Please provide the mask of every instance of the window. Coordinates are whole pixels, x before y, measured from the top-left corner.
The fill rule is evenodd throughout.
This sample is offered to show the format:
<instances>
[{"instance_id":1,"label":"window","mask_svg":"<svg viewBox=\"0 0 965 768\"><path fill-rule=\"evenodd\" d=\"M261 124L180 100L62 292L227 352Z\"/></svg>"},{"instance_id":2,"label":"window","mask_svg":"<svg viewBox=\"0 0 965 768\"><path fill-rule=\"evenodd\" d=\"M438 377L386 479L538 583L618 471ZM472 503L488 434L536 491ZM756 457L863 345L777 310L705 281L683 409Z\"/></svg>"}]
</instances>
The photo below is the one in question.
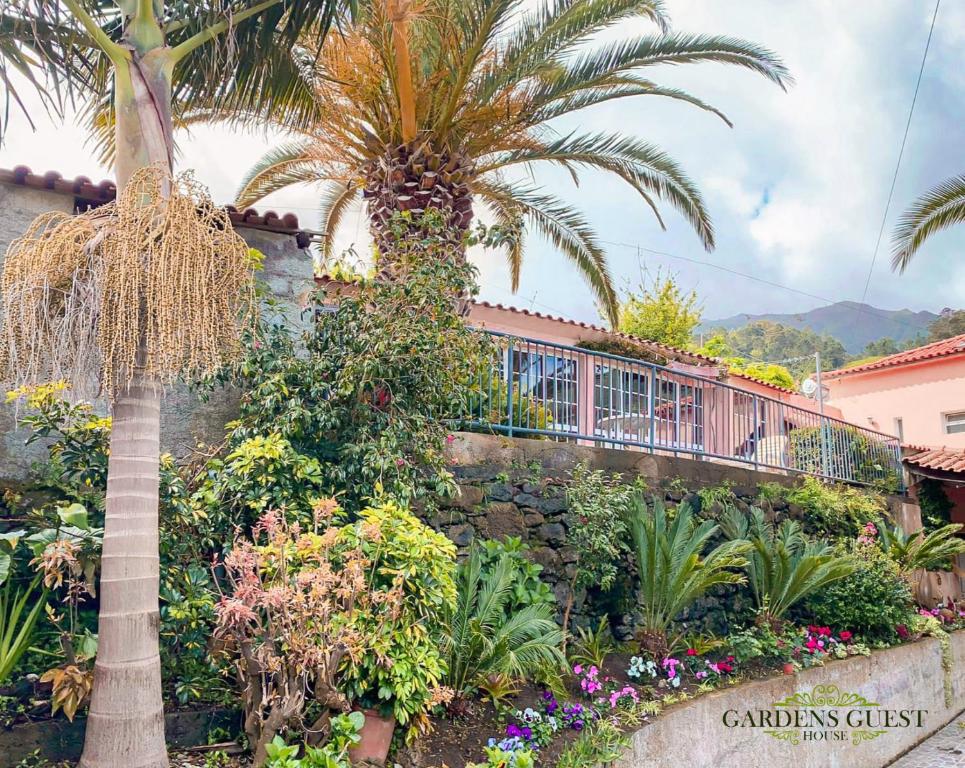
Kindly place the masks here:
<instances>
[{"instance_id":1,"label":"window","mask_svg":"<svg viewBox=\"0 0 965 768\"><path fill-rule=\"evenodd\" d=\"M965 411L949 413L944 414L945 434L965 433Z\"/></svg>"},{"instance_id":2,"label":"window","mask_svg":"<svg viewBox=\"0 0 965 768\"><path fill-rule=\"evenodd\" d=\"M578 432L578 364L576 358L539 351L525 350L514 350L512 368L515 390L524 398L530 399L528 404L520 403L513 407L520 409L513 425L526 428L537 428L537 413L530 405L545 408L548 418L547 429L565 432Z\"/></svg>"}]
</instances>

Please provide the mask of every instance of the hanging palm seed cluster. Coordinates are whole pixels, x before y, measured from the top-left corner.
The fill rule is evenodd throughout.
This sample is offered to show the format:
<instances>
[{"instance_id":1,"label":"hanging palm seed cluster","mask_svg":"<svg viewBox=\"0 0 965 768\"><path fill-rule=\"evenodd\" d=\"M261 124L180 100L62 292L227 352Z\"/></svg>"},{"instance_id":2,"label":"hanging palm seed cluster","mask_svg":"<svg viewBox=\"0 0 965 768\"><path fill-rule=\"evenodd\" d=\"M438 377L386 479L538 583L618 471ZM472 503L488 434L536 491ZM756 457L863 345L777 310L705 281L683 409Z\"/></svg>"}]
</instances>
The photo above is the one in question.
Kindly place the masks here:
<instances>
[{"instance_id":1,"label":"hanging palm seed cluster","mask_svg":"<svg viewBox=\"0 0 965 768\"><path fill-rule=\"evenodd\" d=\"M194 379L211 375L240 354L242 334L255 321L256 309L251 260L246 242L232 229L228 212L214 205L206 189L187 173L174 178L158 167L138 170L115 202L79 215L52 213L42 215L8 249L0 278L0 377L17 385L67 379L80 397L102 393L111 398L139 372L164 386L181 377Z\"/></svg>"}]
</instances>

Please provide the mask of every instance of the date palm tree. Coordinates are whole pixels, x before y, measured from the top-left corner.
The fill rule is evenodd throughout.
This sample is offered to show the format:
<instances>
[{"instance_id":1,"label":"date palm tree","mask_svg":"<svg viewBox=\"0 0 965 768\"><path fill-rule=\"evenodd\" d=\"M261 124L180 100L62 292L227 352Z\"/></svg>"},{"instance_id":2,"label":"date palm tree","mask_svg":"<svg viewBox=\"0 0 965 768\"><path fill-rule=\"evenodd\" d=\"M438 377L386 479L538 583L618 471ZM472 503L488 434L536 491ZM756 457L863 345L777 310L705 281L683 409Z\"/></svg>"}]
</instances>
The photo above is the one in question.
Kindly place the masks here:
<instances>
[{"instance_id":1,"label":"date palm tree","mask_svg":"<svg viewBox=\"0 0 965 768\"><path fill-rule=\"evenodd\" d=\"M965 173L945 180L918 199L902 216L893 236L893 248L892 269L903 273L919 248L934 234L953 225L965 223Z\"/></svg>"},{"instance_id":2,"label":"date palm tree","mask_svg":"<svg viewBox=\"0 0 965 768\"><path fill-rule=\"evenodd\" d=\"M442 209L457 232L469 229L478 202L486 206L496 221L485 242L505 247L513 288L519 286L525 225L544 235L581 271L612 321L616 322L617 302L606 257L592 228L580 212L552 194L519 179L520 173L544 162L566 169L575 181L585 168L610 172L630 184L663 227L658 202L664 202L685 216L708 251L714 247L714 231L701 194L679 165L662 150L628 131L587 132L555 129L555 119L614 100L648 95L682 101L731 122L717 109L685 91L660 85L644 74L652 66L715 62L746 68L784 87L791 80L783 63L766 48L731 37L667 32L668 20L660 0L543 0L535 10L525 11L526 0L371 0L361 4L356 24L330 40L317 59L295 49L314 94L316 120L300 125L264 109L253 119L293 133L295 138L270 150L248 171L236 199L244 207L294 183L322 183L321 224L329 244L352 201L363 197L376 246L387 244L387 228L395 213ZM645 19L657 24L659 32L596 43L598 34ZM195 121L238 118L228 110L199 110L185 119Z\"/></svg>"},{"instance_id":3,"label":"date palm tree","mask_svg":"<svg viewBox=\"0 0 965 768\"><path fill-rule=\"evenodd\" d=\"M263 108L291 114L300 104L291 82L290 57L278 54L310 26L318 37L341 6L334 0L287 1L283 0L183 0L165 5L161 0L7 0L0 3L0 83L7 106L21 104L11 73L16 71L43 90L48 105L59 111L66 103L86 105L105 116L115 139L115 167L120 201L131 182L157 167L164 176L172 170L174 120L195 98L239 110ZM189 366L187 349L178 350L163 363L156 357L165 344L187 347L193 329L169 324L165 343L155 325L163 309L150 305L138 281L130 279L124 296L105 298L100 306L111 316L124 310L135 318L129 340L133 351L125 375L107 382L113 416L100 589L99 649L81 766L89 768L167 766L158 641L159 373L170 379ZM176 231L170 249L150 226L149 243L139 239L132 263L146 272L158 266L148 254L180 251ZM96 222L104 231L86 242L73 243L75 252L94 252L103 246L107 229L124 227L106 217ZM50 348L37 344L28 370L49 371ZM204 210L188 205L188 225L208 215L230 228L226 216L214 216L209 202ZM4 296L0 325L9 328L17 310ZM64 312L65 301L54 299L37 311ZM160 212L176 191L162 182ZM50 275L29 274L23 279L50 285ZM13 248L5 264L4 291L16 280L8 274ZM194 301L204 301L209 284L201 280ZM75 285L91 276L80 269L72 275ZM117 350L101 348L101 360L108 361ZM53 225L36 237L57 238ZM139 206L140 187L130 187L138 193L126 196ZM230 330L233 318L225 317L219 327Z\"/></svg>"}]
</instances>

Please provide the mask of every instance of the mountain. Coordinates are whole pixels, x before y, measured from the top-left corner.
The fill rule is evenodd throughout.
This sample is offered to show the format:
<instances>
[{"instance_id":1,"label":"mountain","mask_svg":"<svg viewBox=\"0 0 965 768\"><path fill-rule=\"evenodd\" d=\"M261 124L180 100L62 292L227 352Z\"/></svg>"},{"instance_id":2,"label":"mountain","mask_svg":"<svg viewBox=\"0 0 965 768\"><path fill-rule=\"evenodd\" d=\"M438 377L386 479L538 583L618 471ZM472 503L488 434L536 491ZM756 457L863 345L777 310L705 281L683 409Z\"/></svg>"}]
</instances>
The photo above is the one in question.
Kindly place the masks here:
<instances>
[{"instance_id":1,"label":"mountain","mask_svg":"<svg viewBox=\"0 0 965 768\"><path fill-rule=\"evenodd\" d=\"M888 336L900 344L914 340L920 335L926 335L928 326L938 318L937 314L925 311L915 312L908 310L885 310L852 301L842 301L805 312L790 314L741 314L718 320L704 321L697 331L707 333L716 328L735 329L754 321L765 320L800 329L809 329L819 334L827 334L840 340L847 350L854 354L861 352L868 343Z\"/></svg>"}]
</instances>

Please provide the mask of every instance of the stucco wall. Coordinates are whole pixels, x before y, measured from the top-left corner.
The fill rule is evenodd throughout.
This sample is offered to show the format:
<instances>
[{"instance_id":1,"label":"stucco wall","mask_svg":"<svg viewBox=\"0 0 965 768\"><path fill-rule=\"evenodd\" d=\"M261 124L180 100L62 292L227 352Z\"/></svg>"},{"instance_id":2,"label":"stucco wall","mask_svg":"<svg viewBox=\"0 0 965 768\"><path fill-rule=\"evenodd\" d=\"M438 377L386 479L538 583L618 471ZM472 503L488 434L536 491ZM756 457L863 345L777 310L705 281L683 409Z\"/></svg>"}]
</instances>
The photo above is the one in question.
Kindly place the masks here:
<instances>
[{"instance_id":1,"label":"stucco wall","mask_svg":"<svg viewBox=\"0 0 965 768\"><path fill-rule=\"evenodd\" d=\"M298 248L294 236L246 227L239 227L238 231L249 245L265 253L264 270L259 276L279 301L280 321L292 327L304 322L301 309L313 285L313 261L309 250ZM162 449L181 457L199 442L218 442L222 438L224 424L233 417L237 407L237 394L224 390L214 391L207 403L202 403L196 394L183 387L174 387L166 395L162 408ZM74 199L69 195L0 183L0 265L10 242L21 235L32 220L41 213L56 210L71 212ZM13 409L0 400L0 480L23 480L34 462L46 455L40 442L27 448L24 443L29 433L16 427Z\"/></svg>"},{"instance_id":2,"label":"stucco wall","mask_svg":"<svg viewBox=\"0 0 965 768\"><path fill-rule=\"evenodd\" d=\"M895 418L902 418L903 444L965 448L965 433L948 434L944 432L943 413L965 411L965 357L941 359L924 364L852 375L829 381L829 401L841 410L846 420L896 435Z\"/></svg>"},{"instance_id":3,"label":"stucco wall","mask_svg":"<svg viewBox=\"0 0 965 768\"><path fill-rule=\"evenodd\" d=\"M634 734L630 751L616 763L616 768L881 768L951 721L965 706L965 631L951 635L953 659L952 676L953 706L945 706L940 646L935 638L874 653L870 658L858 657L835 662L794 675L773 678L715 692L669 710ZM922 727L894 728L871 740L854 745L851 740L791 743L774 739L757 728L726 728L722 719L725 712L773 708L773 704L797 692L811 691L816 685L834 685L844 692L856 693L891 710L928 710L922 717Z\"/></svg>"}]
</instances>

